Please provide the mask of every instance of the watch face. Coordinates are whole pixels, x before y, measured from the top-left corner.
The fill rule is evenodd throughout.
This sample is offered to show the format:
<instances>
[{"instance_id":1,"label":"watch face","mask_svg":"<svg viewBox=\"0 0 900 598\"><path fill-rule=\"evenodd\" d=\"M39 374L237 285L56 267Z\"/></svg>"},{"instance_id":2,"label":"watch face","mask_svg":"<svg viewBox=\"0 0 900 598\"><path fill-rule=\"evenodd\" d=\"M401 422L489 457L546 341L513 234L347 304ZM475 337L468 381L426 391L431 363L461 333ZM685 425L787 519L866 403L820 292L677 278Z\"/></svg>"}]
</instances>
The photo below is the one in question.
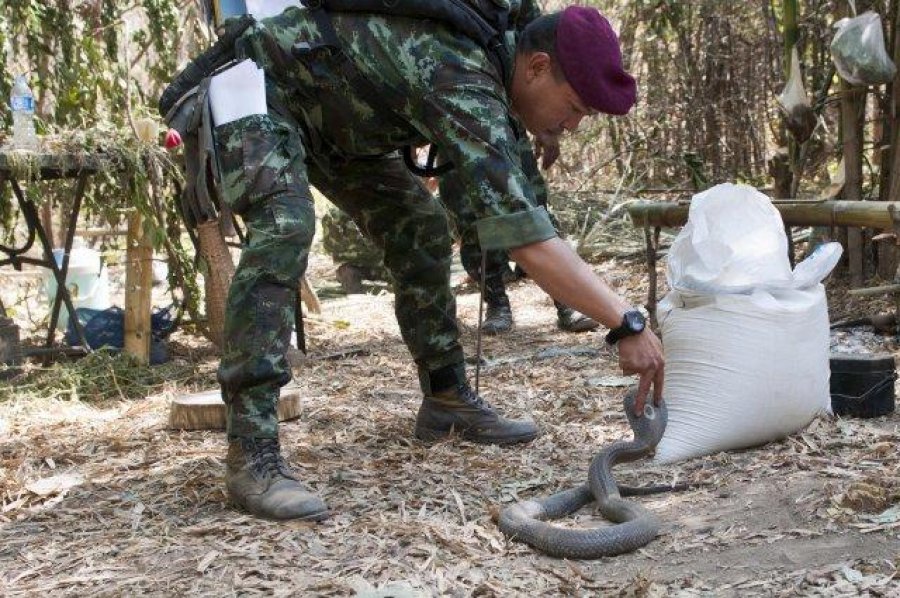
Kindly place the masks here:
<instances>
[{"instance_id":1,"label":"watch face","mask_svg":"<svg viewBox=\"0 0 900 598\"><path fill-rule=\"evenodd\" d=\"M645 319L641 313L637 311L631 311L624 314L624 323L629 329L636 333L642 332L645 327Z\"/></svg>"}]
</instances>

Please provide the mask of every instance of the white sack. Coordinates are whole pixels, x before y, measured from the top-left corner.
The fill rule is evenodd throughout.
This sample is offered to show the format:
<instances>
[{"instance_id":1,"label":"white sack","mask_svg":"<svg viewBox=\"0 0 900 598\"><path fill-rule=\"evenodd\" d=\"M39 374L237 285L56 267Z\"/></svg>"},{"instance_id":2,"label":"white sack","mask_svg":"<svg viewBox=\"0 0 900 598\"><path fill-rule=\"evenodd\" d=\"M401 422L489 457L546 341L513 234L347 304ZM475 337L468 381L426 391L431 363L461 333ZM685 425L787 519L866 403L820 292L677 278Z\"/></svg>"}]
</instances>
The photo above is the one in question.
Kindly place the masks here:
<instances>
[{"instance_id":1,"label":"white sack","mask_svg":"<svg viewBox=\"0 0 900 598\"><path fill-rule=\"evenodd\" d=\"M818 284L804 290L762 291L749 295L689 296L673 291L660 304L659 314L666 361L664 394L669 412L667 429L656 451L656 462L668 463L727 450L749 447L782 438L805 427L820 413L830 411L829 372L829 323L824 286Z\"/></svg>"},{"instance_id":2,"label":"white sack","mask_svg":"<svg viewBox=\"0 0 900 598\"><path fill-rule=\"evenodd\" d=\"M835 242L823 245L791 271L787 255L787 242L782 219L768 198L751 187L740 185L719 185L693 198L688 222L671 246L666 277L672 290L660 303L657 314L661 329L666 361L664 394L669 410L668 427L656 451L656 461L664 463L755 445L782 438L805 427L818 413L830 411L829 372L829 322L824 287L820 284L841 258L841 246Z\"/></svg>"}]
</instances>

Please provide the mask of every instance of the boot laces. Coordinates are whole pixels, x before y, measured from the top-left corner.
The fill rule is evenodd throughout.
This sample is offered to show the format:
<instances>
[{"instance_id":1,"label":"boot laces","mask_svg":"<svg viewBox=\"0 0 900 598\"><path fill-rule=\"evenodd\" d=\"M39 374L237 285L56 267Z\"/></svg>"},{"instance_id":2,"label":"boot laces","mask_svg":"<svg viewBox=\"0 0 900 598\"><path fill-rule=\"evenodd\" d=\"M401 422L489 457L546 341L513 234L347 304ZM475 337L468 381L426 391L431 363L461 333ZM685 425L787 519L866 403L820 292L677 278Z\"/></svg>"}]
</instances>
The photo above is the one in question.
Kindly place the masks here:
<instances>
[{"instance_id":1,"label":"boot laces","mask_svg":"<svg viewBox=\"0 0 900 598\"><path fill-rule=\"evenodd\" d=\"M270 477L281 476L296 480L297 479L285 461L280 451L279 443L277 439L255 439L249 447L252 457L252 465L255 472L260 475Z\"/></svg>"},{"instance_id":2,"label":"boot laces","mask_svg":"<svg viewBox=\"0 0 900 598\"><path fill-rule=\"evenodd\" d=\"M467 384L459 386L458 393L460 399L467 404L477 409L492 411L491 407L472 387Z\"/></svg>"}]
</instances>

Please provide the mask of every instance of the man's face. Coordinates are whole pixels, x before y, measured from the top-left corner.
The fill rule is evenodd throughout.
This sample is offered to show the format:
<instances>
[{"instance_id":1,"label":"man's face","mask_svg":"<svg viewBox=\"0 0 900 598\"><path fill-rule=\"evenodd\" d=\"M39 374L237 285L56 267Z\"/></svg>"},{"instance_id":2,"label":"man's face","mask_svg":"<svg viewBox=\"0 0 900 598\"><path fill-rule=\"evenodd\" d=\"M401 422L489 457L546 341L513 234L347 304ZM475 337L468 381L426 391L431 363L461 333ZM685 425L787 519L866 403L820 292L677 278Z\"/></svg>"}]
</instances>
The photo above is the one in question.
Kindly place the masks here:
<instances>
[{"instance_id":1,"label":"man's face","mask_svg":"<svg viewBox=\"0 0 900 598\"><path fill-rule=\"evenodd\" d=\"M577 94L561 74L555 76L550 57L544 52L536 52L529 55L517 55L511 90L511 102L514 115L519 118L529 132L535 135L559 136L565 131L574 131L584 117L597 113L586 107Z\"/></svg>"}]
</instances>

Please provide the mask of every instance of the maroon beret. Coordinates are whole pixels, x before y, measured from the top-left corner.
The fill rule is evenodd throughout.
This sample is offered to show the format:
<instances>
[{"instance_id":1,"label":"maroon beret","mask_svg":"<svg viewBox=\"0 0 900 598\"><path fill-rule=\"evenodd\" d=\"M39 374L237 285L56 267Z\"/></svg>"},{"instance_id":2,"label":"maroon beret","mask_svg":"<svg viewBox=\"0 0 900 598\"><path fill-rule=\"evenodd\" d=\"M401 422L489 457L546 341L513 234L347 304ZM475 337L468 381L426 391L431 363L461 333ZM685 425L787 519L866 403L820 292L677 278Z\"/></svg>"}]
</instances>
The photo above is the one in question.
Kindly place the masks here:
<instances>
[{"instance_id":1,"label":"maroon beret","mask_svg":"<svg viewBox=\"0 0 900 598\"><path fill-rule=\"evenodd\" d=\"M586 105L601 112L616 115L627 114L636 101L636 84L634 78L624 70L618 37L605 17L596 8L571 6L562 11L557 27L556 36L557 59L568 82Z\"/></svg>"}]
</instances>

